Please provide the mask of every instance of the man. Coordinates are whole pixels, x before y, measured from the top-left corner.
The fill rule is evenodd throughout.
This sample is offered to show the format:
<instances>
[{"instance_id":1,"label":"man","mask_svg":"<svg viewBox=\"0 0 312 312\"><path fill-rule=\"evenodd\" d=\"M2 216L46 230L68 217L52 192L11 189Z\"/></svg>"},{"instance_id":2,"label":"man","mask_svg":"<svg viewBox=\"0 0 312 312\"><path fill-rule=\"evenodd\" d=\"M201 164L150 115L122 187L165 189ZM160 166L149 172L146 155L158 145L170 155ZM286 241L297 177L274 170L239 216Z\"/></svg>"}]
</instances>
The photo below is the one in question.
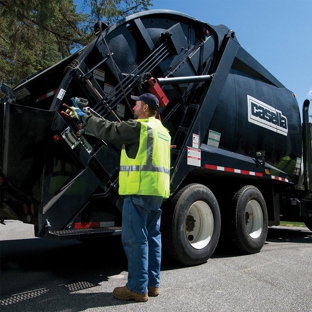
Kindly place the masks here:
<instances>
[{"instance_id":1,"label":"man","mask_svg":"<svg viewBox=\"0 0 312 312\"><path fill-rule=\"evenodd\" d=\"M114 288L113 295L116 299L146 302L149 296L158 296L159 291L161 256L161 238L160 227L161 207L163 198L168 198L170 193L170 136L166 128L164 128L159 120L155 118L159 105L157 97L150 93L146 93L139 96L130 96L136 103L133 109L135 119L126 121L114 122L88 115L83 115L82 120L86 125L86 130L92 133L97 137L108 142L123 144L120 159L119 184L119 194L124 197L124 201L122 213L122 241L128 261L128 278L126 286ZM80 110L77 115L84 114Z\"/></svg>"}]
</instances>

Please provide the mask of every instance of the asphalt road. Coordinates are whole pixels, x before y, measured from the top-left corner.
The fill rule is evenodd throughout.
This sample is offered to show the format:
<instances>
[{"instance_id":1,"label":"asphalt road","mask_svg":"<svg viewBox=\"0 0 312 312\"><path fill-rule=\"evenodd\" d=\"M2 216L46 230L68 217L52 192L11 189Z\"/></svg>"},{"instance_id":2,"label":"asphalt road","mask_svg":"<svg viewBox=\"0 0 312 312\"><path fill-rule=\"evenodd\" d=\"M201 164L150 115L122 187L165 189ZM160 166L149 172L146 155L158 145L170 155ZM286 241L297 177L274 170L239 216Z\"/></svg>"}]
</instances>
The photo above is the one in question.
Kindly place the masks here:
<instances>
[{"instance_id":1,"label":"asphalt road","mask_svg":"<svg viewBox=\"0 0 312 312\"><path fill-rule=\"evenodd\" d=\"M0 311L42 311L46 312L103 311L176 311L182 312L203 311L301 311L312 311L312 232L305 228L291 228L279 227L271 228L265 245L259 254L245 256L225 253L217 250L212 258L207 263L194 267L181 267L169 259L163 258L161 293L159 297L151 298L145 303L139 303L115 300L112 296L112 290L117 286L122 286L126 283L127 271L126 261L121 244L108 244L99 243L93 246L74 241L56 241L45 239L34 238L32 226L15 221L8 221L6 225L0 225L0 261L1 266L0 277Z\"/></svg>"}]
</instances>

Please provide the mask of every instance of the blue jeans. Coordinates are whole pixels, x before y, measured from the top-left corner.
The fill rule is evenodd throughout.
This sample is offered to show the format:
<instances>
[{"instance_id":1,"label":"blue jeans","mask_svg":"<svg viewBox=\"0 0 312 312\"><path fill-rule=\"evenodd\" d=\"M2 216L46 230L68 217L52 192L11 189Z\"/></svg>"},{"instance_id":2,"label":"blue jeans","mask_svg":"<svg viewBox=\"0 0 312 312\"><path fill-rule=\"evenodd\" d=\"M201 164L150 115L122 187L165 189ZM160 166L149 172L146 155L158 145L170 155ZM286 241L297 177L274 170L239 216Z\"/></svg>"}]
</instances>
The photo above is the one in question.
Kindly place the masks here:
<instances>
[{"instance_id":1,"label":"blue jeans","mask_svg":"<svg viewBox=\"0 0 312 312\"><path fill-rule=\"evenodd\" d=\"M123 206L122 217L122 242L128 261L128 281L126 285L129 290L136 293L147 293L147 286L159 287L160 277L161 255L161 239L160 226L162 197L156 196L148 196L132 195L125 197Z\"/></svg>"}]
</instances>

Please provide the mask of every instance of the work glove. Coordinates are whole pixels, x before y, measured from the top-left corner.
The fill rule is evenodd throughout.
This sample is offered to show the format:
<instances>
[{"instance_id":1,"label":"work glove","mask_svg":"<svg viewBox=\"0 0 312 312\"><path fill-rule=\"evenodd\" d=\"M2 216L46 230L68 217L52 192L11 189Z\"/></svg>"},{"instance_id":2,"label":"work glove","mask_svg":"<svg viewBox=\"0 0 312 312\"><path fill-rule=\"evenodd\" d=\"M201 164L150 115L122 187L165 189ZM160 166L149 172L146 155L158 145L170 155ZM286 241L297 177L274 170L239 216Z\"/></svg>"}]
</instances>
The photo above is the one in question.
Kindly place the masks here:
<instances>
[{"instance_id":1,"label":"work glove","mask_svg":"<svg viewBox=\"0 0 312 312\"><path fill-rule=\"evenodd\" d=\"M82 116L86 115L87 114L82 111L82 110L77 107L72 106L66 110L66 112L71 118L75 118L79 120L81 123L82 121Z\"/></svg>"}]
</instances>

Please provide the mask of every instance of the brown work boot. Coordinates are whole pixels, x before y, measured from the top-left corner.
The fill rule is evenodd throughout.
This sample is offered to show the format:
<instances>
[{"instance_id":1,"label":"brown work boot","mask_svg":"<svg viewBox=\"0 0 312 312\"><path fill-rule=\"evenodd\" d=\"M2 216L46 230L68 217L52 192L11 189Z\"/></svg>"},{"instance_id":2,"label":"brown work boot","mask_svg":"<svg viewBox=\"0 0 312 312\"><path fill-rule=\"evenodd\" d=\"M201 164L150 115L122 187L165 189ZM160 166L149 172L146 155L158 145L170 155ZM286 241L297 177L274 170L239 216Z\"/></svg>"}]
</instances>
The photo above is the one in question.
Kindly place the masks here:
<instances>
[{"instance_id":1,"label":"brown work boot","mask_svg":"<svg viewBox=\"0 0 312 312\"><path fill-rule=\"evenodd\" d=\"M159 295L159 289L158 287L148 286L148 295L152 297L155 297Z\"/></svg>"},{"instance_id":2,"label":"brown work boot","mask_svg":"<svg viewBox=\"0 0 312 312\"><path fill-rule=\"evenodd\" d=\"M123 287L116 287L113 292L113 296L118 299L123 300L134 300L138 302L144 302L148 301L148 294L141 294L135 293L131 291L125 286Z\"/></svg>"}]
</instances>

